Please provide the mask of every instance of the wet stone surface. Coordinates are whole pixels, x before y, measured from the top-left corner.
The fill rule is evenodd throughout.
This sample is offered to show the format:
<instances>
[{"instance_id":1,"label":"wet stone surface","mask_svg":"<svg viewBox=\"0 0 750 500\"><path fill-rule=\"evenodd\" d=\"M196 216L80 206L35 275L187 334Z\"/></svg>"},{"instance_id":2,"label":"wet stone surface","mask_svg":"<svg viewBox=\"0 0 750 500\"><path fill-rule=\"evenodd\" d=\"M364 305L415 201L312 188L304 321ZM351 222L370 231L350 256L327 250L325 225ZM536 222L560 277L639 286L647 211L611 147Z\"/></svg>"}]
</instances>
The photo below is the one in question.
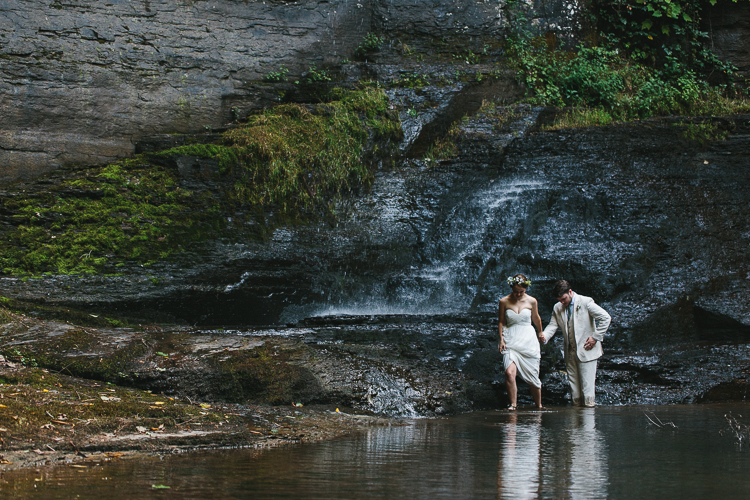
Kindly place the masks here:
<instances>
[{"instance_id":1,"label":"wet stone surface","mask_svg":"<svg viewBox=\"0 0 750 500\"><path fill-rule=\"evenodd\" d=\"M3 353L10 359L37 364L52 371L145 390L190 401L205 401L215 404L328 405L376 415L403 417L432 416L503 407L506 403L501 358L497 351L496 328L492 315L456 316L373 315L311 318L293 327L218 329L169 328L127 329L101 329L27 320L5 325ZM672 404L744 399L750 363L750 346L746 343L697 342L673 346L667 353L653 350L608 350L600 361L597 385L598 404ZM543 397L545 404L567 404L567 384L559 339L543 347L542 366ZM531 404L530 396L523 383L519 385L520 404Z\"/></svg>"}]
</instances>

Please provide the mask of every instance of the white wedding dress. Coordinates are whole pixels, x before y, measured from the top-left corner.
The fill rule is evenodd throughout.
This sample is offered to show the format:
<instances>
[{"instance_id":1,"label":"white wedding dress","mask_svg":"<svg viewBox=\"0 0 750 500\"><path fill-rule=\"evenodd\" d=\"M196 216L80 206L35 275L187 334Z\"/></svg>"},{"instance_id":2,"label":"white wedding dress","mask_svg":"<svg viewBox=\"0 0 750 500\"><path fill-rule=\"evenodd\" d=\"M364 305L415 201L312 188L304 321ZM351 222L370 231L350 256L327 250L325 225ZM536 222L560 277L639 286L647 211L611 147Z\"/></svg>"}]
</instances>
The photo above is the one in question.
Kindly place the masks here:
<instances>
[{"instance_id":1,"label":"white wedding dress","mask_svg":"<svg viewBox=\"0 0 750 500\"><path fill-rule=\"evenodd\" d=\"M503 330L506 345L506 349L503 353L504 369L507 370L512 363L516 364L518 375L529 384L541 388L541 382L539 378L539 370L541 354L539 341L531 321L531 309L523 309L518 313L506 308L506 325Z\"/></svg>"}]
</instances>

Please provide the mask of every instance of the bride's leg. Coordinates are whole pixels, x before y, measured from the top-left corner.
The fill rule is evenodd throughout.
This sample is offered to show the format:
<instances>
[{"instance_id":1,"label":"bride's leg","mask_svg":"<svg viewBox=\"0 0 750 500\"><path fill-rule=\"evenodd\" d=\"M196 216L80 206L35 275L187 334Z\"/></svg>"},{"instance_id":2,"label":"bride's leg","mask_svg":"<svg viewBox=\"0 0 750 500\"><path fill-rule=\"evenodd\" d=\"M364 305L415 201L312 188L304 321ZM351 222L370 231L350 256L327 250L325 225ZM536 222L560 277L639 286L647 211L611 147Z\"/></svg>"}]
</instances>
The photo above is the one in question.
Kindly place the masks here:
<instances>
[{"instance_id":1,"label":"bride's leg","mask_svg":"<svg viewBox=\"0 0 750 500\"><path fill-rule=\"evenodd\" d=\"M541 387L536 387L532 385L530 385L530 391L537 408L542 408L541 397Z\"/></svg>"},{"instance_id":2,"label":"bride's leg","mask_svg":"<svg viewBox=\"0 0 750 500\"><path fill-rule=\"evenodd\" d=\"M506 386L511 406L516 407L517 405L517 386L516 382L517 368L515 363L511 363L505 372Z\"/></svg>"}]
</instances>

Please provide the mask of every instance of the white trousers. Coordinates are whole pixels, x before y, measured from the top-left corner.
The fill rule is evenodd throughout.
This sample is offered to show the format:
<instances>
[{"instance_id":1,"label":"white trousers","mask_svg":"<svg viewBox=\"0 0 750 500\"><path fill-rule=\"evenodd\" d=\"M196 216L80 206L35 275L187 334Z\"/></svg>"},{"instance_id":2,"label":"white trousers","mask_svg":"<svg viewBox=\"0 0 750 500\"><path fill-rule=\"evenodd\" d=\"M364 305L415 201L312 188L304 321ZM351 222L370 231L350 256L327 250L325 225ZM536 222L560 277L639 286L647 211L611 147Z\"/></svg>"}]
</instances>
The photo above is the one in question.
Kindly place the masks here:
<instances>
[{"instance_id":1,"label":"white trousers","mask_svg":"<svg viewBox=\"0 0 750 500\"><path fill-rule=\"evenodd\" d=\"M570 388L573 405L578 406L595 407L595 382L596 376L597 360L585 362L580 361L574 349L569 348L565 356L567 375Z\"/></svg>"}]
</instances>

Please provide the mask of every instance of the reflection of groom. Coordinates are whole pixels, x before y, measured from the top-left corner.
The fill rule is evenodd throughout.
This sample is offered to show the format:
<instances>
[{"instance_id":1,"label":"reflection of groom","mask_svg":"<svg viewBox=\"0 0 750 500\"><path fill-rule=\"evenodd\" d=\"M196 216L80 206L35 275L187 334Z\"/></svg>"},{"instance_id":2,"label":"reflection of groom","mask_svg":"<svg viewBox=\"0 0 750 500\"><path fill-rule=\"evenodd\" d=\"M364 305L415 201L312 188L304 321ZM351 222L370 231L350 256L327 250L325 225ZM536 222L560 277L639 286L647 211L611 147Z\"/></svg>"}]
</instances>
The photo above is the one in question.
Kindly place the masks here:
<instances>
[{"instance_id":1,"label":"reflection of groom","mask_svg":"<svg viewBox=\"0 0 750 500\"><path fill-rule=\"evenodd\" d=\"M611 319L610 315L589 297L579 295L572 291L568 282L560 279L553 285L553 292L558 301L553 308L553 313L549 324L539 336L540 340L545 343L557 332L558 327L562 330L564 339L564 354L568 379L573 405L591 407L595 406L595 383L597 360L603 353L601 342L609 326Z\"/></svg>"}]
</instances>

